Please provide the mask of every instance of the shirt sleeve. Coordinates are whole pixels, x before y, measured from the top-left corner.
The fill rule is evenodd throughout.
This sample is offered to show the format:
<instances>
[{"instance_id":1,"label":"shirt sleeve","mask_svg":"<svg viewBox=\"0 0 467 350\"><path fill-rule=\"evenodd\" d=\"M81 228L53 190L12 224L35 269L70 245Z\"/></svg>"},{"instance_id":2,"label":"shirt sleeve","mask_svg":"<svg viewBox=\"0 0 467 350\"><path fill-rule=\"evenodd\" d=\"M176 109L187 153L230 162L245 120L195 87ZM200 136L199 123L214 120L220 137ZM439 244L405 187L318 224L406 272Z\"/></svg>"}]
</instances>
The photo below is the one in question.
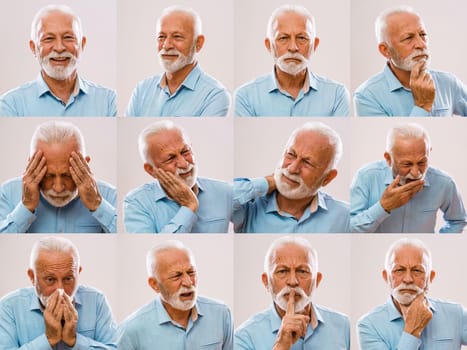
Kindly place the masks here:
<instances>
[{"instance_id":1,"label":"shirt sleeve","mask_svg":"<svg viewBox=\"0 0 467 350\"><path fill-rule=\"evenodd\" d=\"M241 331L236 331L234 337L234 349L237 350L255 350L250 338L248 332L247 332L243 330L239 330Z\"/></svg>"},{"instance_id":2,"label":"shirt sleeve","mask_svg":"<svg viewBox=\"0 0 467 350\"><path fill-rule=\"evenodd\" d=\"M0 186L0 233L26 233L32 223L34 222L36 218L35 214L30 211L25 207L21 201L15 204L12 196L4 186Z\"/></svg>"},{"instance_id":3,"label":"shirt sleeve","mask_svg":"<svg viewBox=\"0 0 467 350\"><path fill-rule=\"evenodd\" d=\"M233 209L232 220L235 232L243 232L244 225L247 218L247 207L249 202L259 197L266 195L268 190L268 183L266 178L257 178L253 179L243 178L234 179L233 192Z\"/></svg>"},{"instance_id":4,"label":"shirt sleeve","mask_svg":"<svg viewBox=\"0 0 467 350\"><path fill-rule=\"evenodd\" d=\"M460 80L456 77L456 83L457 97L454 101L454 106L453 113L456 115L463 116L467 116L467 88L465 84Z\"/></svg>"},{"instance_id":5,"label":"shirt sleeve","mask_svg":"<svg viewBox=\"0 0 467 350\"><path fill-rule=\"evenodd\" d=\"M256 116L256 114L253 108L250 104L248 98L248 96L246 92L246 88L240 88L235 92L234 101L234 112L235 116Z\"/></svg>"},{"instance_id":6,"label":"shirt sleeve","mask_svg":"<svg viewBox=\"0 0 467 350\"><path fill-rule=\"evenodd\" d=\"M111 94L109 98L110 102L109 107L108 116L113 116L114 118L117 114L117 100L115 91L112 90Z\"/></svg>"},{"instance_id":7,"label":"shirt sleeve","mask_svg":"<svg viewBox=\"0 0 467 350\"><path fill-rule=\"evenodd\" d=\"M140 115L138 111L137 106L138 103L140 98L139 96L140 90L138 84L133 91L128 104L125 114L125 116L138 116Z\"/></svg>"},{"instance_id":8,"label":"shirt sleeve","mask_svg":"<svg viewBox=\"0 0 467 350\"><path fill-rule=\"evenodd\" d=\"M383 106L380 105L372 95L358 91L354 95L354 100L355 112L357 116L389 116L389 113L385 110Z\"/></svg>"},{"instance_id":9,"label":"shirt sleeve","mask_svg":"<svg viewBox=\"0 0 467 350\"><path fill-rule=\"evenodd\" d=\"M116 233L116 228L117 216L115 207L111 204L104 198L103 198L98 208L93 212L92 211L92 216L100 223L102 228L104 232L109 233Z\"/></svg>"},{"instance_id":10,"label":"shirt sleeve","mask_svg":"<svg viewBox=\"0 0 467 350\"><path fill-rule=\"evenodd\" d=\"M335 107L332 114L334 116L350 116L350 98L348 90L343 86L339 86L337 90L336 97Z\"/></svg>"},{"instance_id":11,"label":"shirt sleeve","mask_svg":"<svg viewBox=\"0 0 467 350\"><path fill-rule=\"evenodd\" d=\"M443 212L443 217L445 221L445 225L440 229L440 233L461 233L467 223L466 218L466 214L462 199L460 194L454 181L451 179L449 183L449 188L445 191L446 201L441 208Z\"/></svg>"},{"instance_id":12,"label":"shirt sleeve","mask_svg":"<svg viewBox=\"0 0 467 350\"><path fill-rule=\"evenodd\" d=\"M232 316L230 311L227 307L226 310L224 318L224 340L222 348L224 350L232 350L233 348L233 321Z\"/></svg>"},{"instance_id":13,"label":"shirt sleeve","mask_svg":"<svg viewBox=\"0 0 467 350\"><path fill-rule=\"evenodd\" d=\"M0 96L0 116L19 116L18 112L16 110L12 105L12 104L7 101L8 98L4 95L2 96Z\"/></svg>"},{"instance_id":14,"label":"shirt sleeve","mask_svg":"<svg viewBox=\"0 0 467 350\"><path fill-rule=\"evenodd\" d=\"M227 116L230 107L231 99L229 93L224 89L216 89L206 98L205 105L201 112L201 116Z\"/></svg>"}]
</instances>

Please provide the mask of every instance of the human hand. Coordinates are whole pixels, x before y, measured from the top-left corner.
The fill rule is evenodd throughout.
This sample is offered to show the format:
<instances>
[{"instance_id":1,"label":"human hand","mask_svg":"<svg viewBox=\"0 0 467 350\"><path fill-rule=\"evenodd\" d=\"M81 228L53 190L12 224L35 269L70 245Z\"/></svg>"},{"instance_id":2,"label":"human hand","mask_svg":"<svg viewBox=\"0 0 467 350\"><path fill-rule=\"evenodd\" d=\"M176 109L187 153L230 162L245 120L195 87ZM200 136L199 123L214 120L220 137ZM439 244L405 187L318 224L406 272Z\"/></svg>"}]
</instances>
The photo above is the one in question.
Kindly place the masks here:
<instances>
[{"instance_id":1,"label":"human hand","mask_svg":"<svg viewBox=\"0 0 467 350\"><path fill-rule=\"evenodd\" d=\"M422 332L427 325L430 321L433 315L429 307L428 302L425 296L425 293L421 293L415 298L409 306L400 305L403 318L405 322L404 331L418 338L420 338Z\"/></svg>"},{"instance_id":2,"label":"human hand","mask_svg":"<svg viewBox=\"0 0 467 350\"><path fill-rule=\"evenodd\" d=\"M269 194L273 192L276 188L276 184L275 182L274 175L267 175L265 177L268 183L268 189L267 193Z\"/></svg>"},{"instance_id":3,"label":"human hand","mask_svg":"<svg viewBox=\"0 0 467 350\"><path fill-rule=\"evenodd\" d=\"M295 314L295 290L292 289L289 294L289 297L286 312L282 319L281 325L274 345L273 350L286 350L290 349L293 345L300 337L304 337L306 335L307 327L310 321L310 317L305 315L299 314Z\"/></svg>"},{"instance_id":4,"label":"human hand","mask_svg":"<svg viewBox=\"0 0 467 350\"><path fill-rule=\"evenodd\" d=\"M70 171L72 178L76 185L78 189L78 193L81 200L86 207L91 211L95 211L99 206L102 200L101 196L98 189L97 183L91 170L88 163L80 152L77 153L73 151L69 160L70 164Z\"/></svg>"},{"instance_id":5,"label":"human hand","mask_svg":"<svg viewBox=\"0 0 467 350\"><path fill-rule=\"evenodd\" d=\"M51 347L53 347L62 340L62 330L63 308L62 297L58 289L50 295L48 300L47 305L44 311L45 333Z\"/></svg>"},{"instance_id":6,"label":"human hand","mask_svg":"<svg viewBox=\"0 0 467 350\"><path fill-rule=\"evenodd\" d=\"M168 171L155 167L153 167L153 176L158 179L161 185L171 199L178 203L179 205L187 207L196 213L199 205L198 199L194 191L190 188L179 178L175 175ZM197 190L196 184L194 189Z\"/></svg>"},{"instance_id":7,"label":"human hand","mask_svg":"<svg viewBox=\"0 0 467 350\"><path fill-rule=\"evenodd\" d=\"M393 182L387 187L383 193L380 201L381 205L385 211L389 212L404 205L410 201L415 194L422 190L424 184L424 180L422 179L411 181L403 185L399 185L400 179L400 175L397 175Z\"/></svg>"},{"instance_id":8,"label":"human hand","mask_svg":"<svg viewBox=\"0 0 467 350\"><path fill-rule=\"evenodd\" d=\"M78 318L78 314L73 304L72 303L71 299L68 295L64 294L62 298L63 298L63 304L64 308L63 315L64 325L63 323L62 338L64 343L71 347L75 346L76 340L76 329Z\"/></svg>"},{"instance_id":9,"label":"human hand","mask_svg":"<svg viewBox=\"0 0 467 350\"><path fill-rule=\"evenodd\" d=\"M436 92L436 88L433 80L430 73L425 68L426 64L426 60L420 60L413 68L411 72L409 84L413 95L414 100L414 104L419 107L424 109L429 112L431 112L434 101Z\"/></svg>"},{"instance_id":10,"label":"human hand","mask_svg":"<svg viewBox=\"0 0 467 350\"><path fill-rule=\"evenodd\" d=\"M45 175L47 170L46 161L41 150L37 150L29 160L25 171L22 177L22 202L25 207L33 213L39 203L40 195L40 183Z\"/></svg>"}]
</instances>

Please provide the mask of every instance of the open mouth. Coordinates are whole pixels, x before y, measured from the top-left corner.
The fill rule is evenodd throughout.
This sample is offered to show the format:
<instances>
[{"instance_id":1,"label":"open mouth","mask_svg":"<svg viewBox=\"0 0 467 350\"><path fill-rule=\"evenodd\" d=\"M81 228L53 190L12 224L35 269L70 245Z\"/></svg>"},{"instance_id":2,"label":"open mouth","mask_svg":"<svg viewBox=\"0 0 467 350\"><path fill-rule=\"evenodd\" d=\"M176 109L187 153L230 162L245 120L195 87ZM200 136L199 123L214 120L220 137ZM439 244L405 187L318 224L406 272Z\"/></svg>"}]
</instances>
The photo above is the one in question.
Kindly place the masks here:
<instances>
[{"instance_id":1,"label":"open mouth","mask_svg":"<svg viewBox=\"0 0 467 350\"><path fill-rule=\"evenodd\" d=\"M194 292L188 292L186 293L181 293L180 296L181 299L193 299L194 295Z\"/></svg>"}]
</instances>

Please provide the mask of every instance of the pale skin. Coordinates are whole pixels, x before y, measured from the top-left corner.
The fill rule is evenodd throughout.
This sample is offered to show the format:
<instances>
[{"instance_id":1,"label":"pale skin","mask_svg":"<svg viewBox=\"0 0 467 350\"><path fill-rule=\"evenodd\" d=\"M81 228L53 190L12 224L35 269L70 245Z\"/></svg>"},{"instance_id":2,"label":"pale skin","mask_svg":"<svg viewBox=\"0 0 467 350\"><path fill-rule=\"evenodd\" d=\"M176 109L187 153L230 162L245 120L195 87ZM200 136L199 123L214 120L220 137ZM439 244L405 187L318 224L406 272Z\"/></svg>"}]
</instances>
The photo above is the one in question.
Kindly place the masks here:
<instances>
[{"instance_id":1,"label":"pale skin","mask_svg":"<svg viewBox=\"0 0 467 350\"><path fill-rule=\"evenodd\" d=\"M195 44L195 51L198 52L202 49L205 39L204 35L198 35L195 39L193 18L182 12L173 12L161 18L157 36L158 44L158 51L176 49L187 57L191 49ZM166 72L165 75L170 93L174 93L192 70L197 63L194 59L193 62L186 65L175 72ZM179 55L173 55L165 54L161 56L167 60L175 61Z\"/></svg>"},{"instance_id":2,"label":"pale skin","mask_svg":"<svg viewBox=\"0 0 467 350\"><path fill-rule=\"evenodd\" d=\"M72 140L64 145L55 143L49 144L39 141L37 145L37 149L29 160L25 171L22 176L23 182L23 193L22 197L23 205L33 213L37 207L40 199L40 189L45 190L54 189L58 194L65 190L74 191L77 187L79 197L85 206L91 211L95 211L100 205L102 198L98 190L97 183L89 166L90 157L85 157L80 153L76 141Z\"/></svg>"},{"instance_id":3,"label":"pale skin","mask_svg":"<svg viewBox=\"0 0 467 350\"><path fill-rule=\"evenodd\" d=\"M433 315L429 307L426 297L426 286L431 283L435 276L435 271L426 272L423 259L423 251L417 247L406 245L395 251L394 258L392 265L391 271L383 270L382 275L384 280L389 284L390 288L395 288L402 283L409 284L415 284L416 286L425 290L425 292L420 294L408 305L403 305L393 298L393 301L396 307L400 312L404 320L404 332L408 333L418 338L420 338L423 331L430 321ZM406 291L412 294L416 292L413 291Z\"/></svg>"},{"instance_id":4,"label":"pale skin","mask_svg":"<svg viewBox=\"0 0 467 350\"><path fill-rule=\"evenodd\" d=\"M188 169L189 164L195 165L193 154L190 146L184 139L182 134L177 130L164 130L147 138L149 154L154 164L144 163L144 168L147 173L159 181L162 187L166 192L169 197L180 205L187 207L194 212L198 211L199 204L197 196L198 188L196 184L191 188L182 180L185 178L193 175L193 170L185 174L181 174L179 178L176 174L177 169Z\"/></svg>"},{"instance_id":5,"label":"pale skin","mask_svg":"<svg viewBox=\"0 0 467 350\"><path fill-rule=\"evenodd\" d=\"M312 52L316 50L319 44L319 38L312 39L312 34L307 26L306 18L300 14L292 12L286 12L277 17L277 26L274 33L272 43L270 38L265 38L265 45L267 50L271 53L275 52L278 57L288 53L299 53L309 60ZM300 72L296 75L289 74L281 70L276 66L275 70L277 79L281 87L289 93L295 99L303 87L306 76L306 69Z\"/></svg>"},{"instance_id":6,"label":"pale skin","mask_svg":"<svg viewBox=\"0 0 467 350\"><path fill-rule=\"evenodd\" d=\"M276 294L286 286L292 288L288 296L287 308L285 311L275 304L275 308L282 320L280 328L274 345L272 350L288 350L296 343L299 338L305 336L311 320L311 305L309 304L299 313L295 313L295 304L300 296L296 294L294 288L301 287L308 296L312 293L313 288L317 288L322 278L322 274L317 271L315 287L313 285L312 270L309 260L308 251L303 247L293 244L288 244L276 250L272 273L269 280L267 273L262 273L262 281L266 288L271 288Z\"/></svg>"},{"instance_id":7,"label":"pale skin","mask_svg":"<svg viewBox=\"0 0 467 350\"><path fill-rule=\"evenodd\" d=\"M307 186L311 187L315 190L312 196L299 199L290 199L277 192L277 202L280 210L295 216L299 220L310 204L317 191L331 182L337 175L337 169L326 170L333 156L333 148L329 143L329 139L315 131L303 131L298 133L292 143L287 146L281 163L281 168L287 168L291 174L300 176ZM274 176L270 175L266 177L269 186L268 193L270 193L276 189ZM285 182L293 189L299 187L299 183L283 175L281 179Z\"/></svg>"},{"instance_id":8,"label":"pale skin","mask_svg":"<svg viewBox=\"0 0 467 350\"><path fill-rule=\"evenodd\" d=\"M426 61L429 55L421 54L412 59L417 62L410 71L399 68L394 64L393 60L404 59L408 57L414 50L427 50L427 37L424 25L420 18L416 15L411 13L397 13L387 17L387 37L388 43L383 42L378 45L378 49L383 56L387 58L391 69L403 86L410 89L413 95L415 105L429 112L431 111L435 99L436 89L434 82L430 74L426 69Z\"/></svg>"},{"instance_id":9,"label":"pale skin","mask_svg":"<svg viewBox=\"0 0 467 350\"><path fill-rule=\"evenodd\" d=\"M380 200L381 205L388 213L408 203L413 197L417 193L423 190L424 180L422 179L411 181L401 186L399 184L401 176L405 176L411 174L416 177L423 173L425 173L428 167L428 162L429 150L424 139L411 138L405 139L398 137L394 143L392 154L385 152L384 156L389 166L396 172L394 181L384 191Z\"/></svg>"},{"instance_id":10,"label":"pale skin","mask_svg":"<svg viewBox=\"0 0 467 350\"><path fill-rule=\"evenodd\" d=\"M157 293L165 294L163 293L173 294L177 292L181 287L185 287L189 288L193 286L196 287L197 279L196 268L188 253L184 250L174 248L169 250L159 252L157 260L158 262L156 276L152 276L148 278L148 285ZM172 320L186 328L188 324L191 313L191 309L187 310L178 310L168 303L162 300L164 307ZM192 300L196 296L192 295L180 296L181 300L184 301L188 299Z\"/></svg>"},{"instance_id":11,"label":"pale skin","mask_svg":"<svg viewBox=\"0 0 467 350\"><path fill-rule=\"evenodd\" d=\"M51 252L43 251L39 253L35 266L35 272L32 268L28 270L28 276L35 287L37 292L45 296L49 296L47 305L43 311L45 327L45 333L51 347L53 347L61 341L71 347L75 346L76 340L76 329L78 318L78 314L69 296L72 295L76 287L78 276L81 271L81 267L77 268L75 263L71 254L60 252ZM59 288L64 290L63 296L58 290Z\"/></svg>"},{"instance_id":12,"label":"pale skin","mask_svg":"<svg viewBox=\"0 0 467 350\"><path fill-rule=\"evenodd\" d=\"M76 30L76 25L73 21L73 17L67 14L57 11L53 11L42 18L37 35L38 41L29 40L29 47L33 55L43 57L53 52L60 54L66 52L71 53L78 58L86 45L86 37L82 37L80 42ZM48 76L43 69L42 76L45 81L52 92L66 104L75 89L77 77L76 68L70 76L63 80L58 80ZM62 60L52 59L51 64L56 67L65 66L69 65L69 59Z\"/></svg>"}]
</instances>

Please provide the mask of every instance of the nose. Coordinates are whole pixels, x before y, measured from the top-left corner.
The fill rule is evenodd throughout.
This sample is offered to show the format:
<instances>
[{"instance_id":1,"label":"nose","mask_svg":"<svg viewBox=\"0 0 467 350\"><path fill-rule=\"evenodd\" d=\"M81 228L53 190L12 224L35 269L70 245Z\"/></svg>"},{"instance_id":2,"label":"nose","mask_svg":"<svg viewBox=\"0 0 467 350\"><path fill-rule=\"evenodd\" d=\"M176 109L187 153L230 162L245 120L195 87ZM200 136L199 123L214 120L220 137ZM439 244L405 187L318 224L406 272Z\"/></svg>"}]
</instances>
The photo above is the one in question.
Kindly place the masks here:
<instances>
[{"instance_id":1,"label":"nose","mask_svg":"<svg viewBox=\"0 0 467 350\"><path fill-rule=\"evenodd\" d=\"M186 160L183 156L179 156L177 160L177 168L185 169L187 168L189 163L187 159Z\"/></svg>"},{"instance_id":2,"label":"nose","mask_svg":"<svg viewBox=\"0 0 467 350\"><path fill-rule=\"evenodd\" d=\"M298 46L295 38L293 37L292 36L289 40L288 45L288 51L291 52L297 52L298 50Z\"/></svg>"},{"instance_id":3,"label":"nose","mask_svg":"<svg viewBox=\"0 0 467 350\"><path fill-rule=\"evenodd\" d=\"M288 286L293 288L298 286L298 280L295 272L293 271L291 271L288 278L287 283Z\"/></svg>"},{"instance_id":4,"label":"nose","mask_svg":"<svg viewBox=\"0 0 467 350\"><path fill-rule=\"evenodd\" d=\"M418 49L426 49L427 47L426 37L420 36L422 35L417 35L415 43L415 48Z\"/></svg>"},{"instance_id":5,"label":"nose","mask_svg":"<svg viewBox=\"0 0 467 350\"><path fill-rule=\"evenodd\" d=\"M190 275L186 273L187 274L184 274L182 281L183 286L187 287L191 287L193 284L193 283L192 279Z\"/></svg>"},{"instance_id":6,"label":"nose","mask_svg":"<svg viewBox=\"0 0 467 350\"><path fill-rule=\"evenodd\" d=\"M411 175L416 178L420 176L421 172L418 166L416 165L415 165L411 167L410 172Z\"/></svg>"},{"instance_id":7,"label":"nose","mask_svg":"<svg viewBox=\"0 0 467 350\"><path fill-rule=\"evenodd\" d=\"M58 193L62 192L65 188L64 182L63 181L60 176L58 176L54 179L53 186L53 190Z\"/></svg>"},{"instance_id":8,"label":"nose","mask_svg":"<svg viewBox=\"0 0 467 350\"><path fill-rule=\"evenodd\" d=\"M407 270L404 275L403 277L403 281L404 283L409 284L413 283L413 279L412 272L409 270Z\"/></svg>"},{"instance_id":9,"label":"nose","mask_svg":"<svg viewBox=\"0 0 467 350\"><path fill-rule=\"evenodd\" d=\"M294 159L296 160L291 161L289 165L287 167L288 171L292 174L297 174L299 173L301 168L300 161L299 159Z\"/></svg>"},{"instance_id":10,"label":"nose","mask_svg":"<svg viewBox=\"0 0 467 350\"><path fill-rule=\"evenodd\" d=\"M66 48L63 42L62 38L58 37L54 42L54 51L58 52L62 52L66 50Z\"/></svg>"},{"instance_id":11,"label":"nose","mask_svg":"<svg viewBox=\"0 0 467 350\"><path fill-rule=\"evenodd\" d=\"M163 49L168 50L172 48L173 48L173 43L171 38L167 37L164 39L163 40L161 46Z\"/></svg>"}]
</instances>

